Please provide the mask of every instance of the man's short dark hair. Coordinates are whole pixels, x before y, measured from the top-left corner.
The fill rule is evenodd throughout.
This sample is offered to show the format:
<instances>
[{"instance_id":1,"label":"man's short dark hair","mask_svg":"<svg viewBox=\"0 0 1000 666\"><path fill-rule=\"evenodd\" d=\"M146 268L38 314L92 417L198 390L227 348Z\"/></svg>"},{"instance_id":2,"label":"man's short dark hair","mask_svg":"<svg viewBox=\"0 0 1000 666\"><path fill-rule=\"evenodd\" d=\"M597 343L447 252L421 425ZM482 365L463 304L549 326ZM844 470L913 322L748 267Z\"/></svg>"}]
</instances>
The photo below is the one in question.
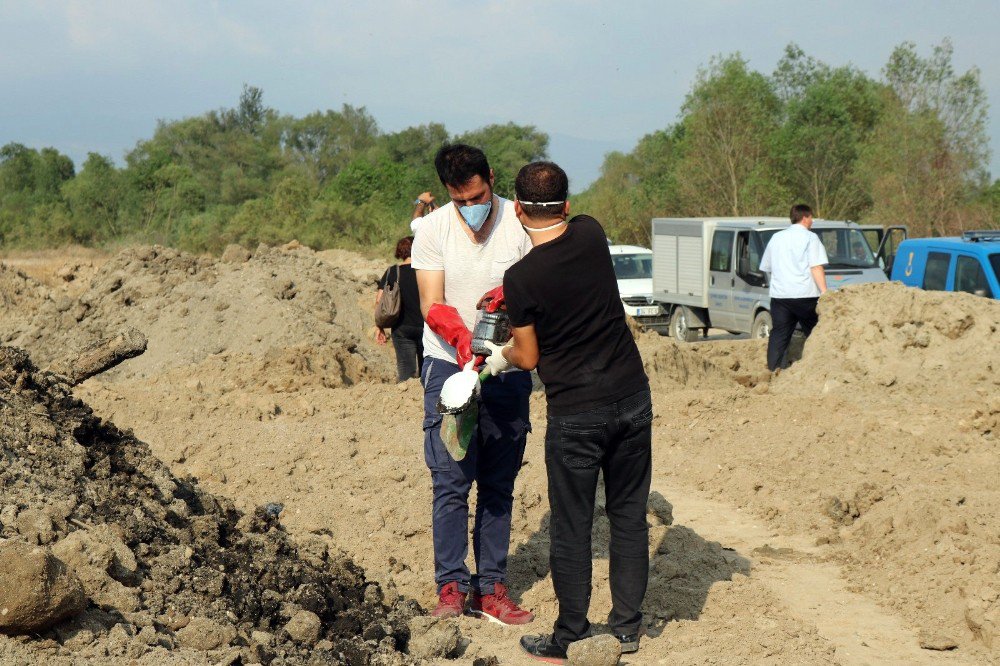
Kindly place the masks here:
<instances>
[{"instance_id":1,"label":"man's short dark hair","mask_svg":"<svg viewBox=\"0 0 1000 666\"><path fill-rule=\"evenodd\" d=\"M478 175L489 184L490 174L490 167L486 157L482 150L465 144L443 145L436 154L434 162L438 175L444 186L460 187Z\"/></svg>"},{"instance_id":2,"label":"man's short dark hair","mask_svg":"<svg viewBox=\"0 0 1000 666\"><path fill-rule=\"evenodd\" d=\"M793 224L801 222L802 219L806 217L813 217L813 212L811 207L805 204L795 204L790 211L790 219Z\"/></svg>"},{"instance_id":3,"label":"man's short dark hair","mask_svg":"<svg viewBox=\"0 0 1000 666\"><path fill-rule=\"evenodd\" d=\"M546 161L531 162L521 168L515 180L515 192L525 214L533 218L561 217L563 210L562 204L568 199L568 178L564 170L554 163ZM550 203L544 206L527 204L523 202Z\"/></svg>"}]
</instances>

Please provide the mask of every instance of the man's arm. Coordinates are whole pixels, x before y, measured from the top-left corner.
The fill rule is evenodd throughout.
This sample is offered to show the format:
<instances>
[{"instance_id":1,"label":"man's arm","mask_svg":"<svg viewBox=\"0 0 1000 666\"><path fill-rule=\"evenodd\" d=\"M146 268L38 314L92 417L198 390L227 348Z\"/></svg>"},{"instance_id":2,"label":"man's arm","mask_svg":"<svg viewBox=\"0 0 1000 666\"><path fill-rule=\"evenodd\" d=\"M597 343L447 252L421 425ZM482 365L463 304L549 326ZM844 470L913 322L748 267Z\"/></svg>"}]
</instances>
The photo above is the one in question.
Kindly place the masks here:
<instances>
[{"instance_id":1,"label":"man's arm","mask_svg":"<svg viewBox=\"0 0 1000 666\"><path fill-rule=\"evenodd\" d=\"M810 267L812 277L819 289L821 294L827 293L827 288L825 276L825 270L823 265Z\"/></svg>"},{"instance_id":2,"label":"man's arm","mask_svg":"<svg viewBox=\"0 0 1000 666\"><path fill-rule=\"evenodd\" d=\"M444 270L437 270L417 269L415 271L420 299L420 307L423 318L426 319L428 312L432 305L439 303L445 303L444 292Z\"/></svg>"},{"instance_id":3,"label":"man's arm","mask_svg":"<svg viewBox=\"0 0 1000 666\"><path fill-rule=\"evenodd\" d=\"M456 349L456 361L460 367L464 367L473 357L471 347L472 335L455 307L446 304L444 290L445 279L443 270L415 269L420 297L422 314L429 328Z\"/></svg>"},{"instance_id":4,"label":"man's arm","mask_svg":"<svg viewBox=\"0 0 1000 666\"><path fill-rule=\"evenodd\" d=\"M822 294L826 293L827 289L824 266L829 263L828 256L825 247L817 235L811 233L810 243L808 249L808 258L810 266L810 271L813 279Z\"/></svg>"},{"instance_id":5,"label":"man's arm","mask_svg":"<svg viewBox=\"0 0 1000 666\"><path fill-rule=\"evenodd\" d=\"M511 364L523 370L533 370L537 365L540 356L536 332L533 324L521 327L513 327L512 345L504 348L502 353Z\"/></svg>"},{"instance_id":6,"label":"man's arm","mask_svg":"<svg viewBox=\"0 0 1000 666\"><path fill-rule=\"evenodd\" d=\"M429 191L419 194L415 203L412 219L417 219L434 210L434 197Z\"/></svg>"}]
</instances>

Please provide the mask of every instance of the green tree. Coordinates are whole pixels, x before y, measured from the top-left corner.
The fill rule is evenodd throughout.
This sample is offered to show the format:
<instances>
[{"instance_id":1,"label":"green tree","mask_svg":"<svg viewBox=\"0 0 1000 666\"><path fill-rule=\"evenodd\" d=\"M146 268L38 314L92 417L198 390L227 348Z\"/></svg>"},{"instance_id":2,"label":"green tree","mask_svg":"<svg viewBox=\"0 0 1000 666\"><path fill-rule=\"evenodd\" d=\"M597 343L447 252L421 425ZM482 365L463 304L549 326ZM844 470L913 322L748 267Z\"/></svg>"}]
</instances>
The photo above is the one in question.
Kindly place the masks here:
<instances>
[{"instance_id":1,"label":"green tree","mask_svg":"<svg viewBox=\"0 0 1000 666\"><path fill-rule=\"evenodd\" d=\"M33 193L35 186L35 172L38 159L38 152L21 144L12 142L0 147L0 196L16 193Z\"/></svg>"},{"instance_id":2,"label":"green tree","mask_svg":"<svg viewBox=\"0 0 1000 666\"><path fill-rule=\"evenodd\" d=\"M832 219L855 219L863 213L869 203L868 193L856 174L855 165L863 144L871 134L882 110L881 86L859 71L850 67L832 69L807 57L790 45L773 78L787 96L782 126L776 134L774 150L782 183L793 199L810 202L818 215Z\"/></svg>"},{"instance_id":3,"label":"green tree","mask_svg":"<svg viewBox=\"0 0 1000 666\"><path fill-rule=\"evenodd\" d=\"M759 73L748 70L747 63L738 53L727 57L713 59L708 69L700 71L696 81L683 106L683 137L680 145L682 156L677 166L676 176L682 203L692 215L742 215L759 214L785 207L788 196L778 182L771 148L781 117L781 104L768 79Z\"/></svg>"},{"instance_id":4,"label":"green tree","mask_svg":"<svg viewBox=\"0 0 1000 666\"><path fill-rule=\"evenodd\" d=\"M915 235L944 235L964 229L978 221L976 198L987 185L986 166L989 154L985 128L987 113L986 100L976 68L959 75L953 70L951 44L947 40L933 49L930 58L920 58L911 42L895 48L884 71L890 93L886 108L862 153L858 167L873 200L870 219L883 223L905 223Z\"/></svg>"},{"instance_id":5,"label":"green tree","mask_svg":"<svg viewBox=\"0 0 1000 666\"><path fill-rule=\"evenodd\" d=\"M796 44L790 43L785 48L784 54L779 61L771 78L773 89L784 105L803 96L808 88L814 84L829 78L831 71L830 67L808 55Z\"/></svg>"},{"instance_id":6,"label":"green tree","mask_svg":"<svg viewBox=\"0 0 1000 666\"><path fill-rule=\"evenodd\" d=\"M63 185L62 192L73 218L72 241L82 243L99 242L118 238L122 231L119 221L119 209L123 196L121 175L109 158L96 153L89 153L78 175Z\"/></svg>"},{"instance_id":7,"label":"green tree","mask_svg":"<svg viewBox=\"0 0 1000 666\"><path fill-rule=\"evenodd\" d=\"M282 138L282 142L292 162L301 165L317 184L322 185L338 173L349 163L363 154L374 145L379 132L376 121L363 107L357 108L345 104L340 111L315 112L300 119L288 119Z\"/></svg>"},{"instance_id":8,"label":"green tree","mask_svg":"<svg viewBox=\"0 0 1000 666\"><path fill-rule=\"evenodd\" d=\"M73 178L75 174L75 168L72 160L67 156L62 154L54 148L43 148L38 154L34 169L35 193L47 200L53 200L58 198L62 185Z\"/></svg>"}]
</instances>

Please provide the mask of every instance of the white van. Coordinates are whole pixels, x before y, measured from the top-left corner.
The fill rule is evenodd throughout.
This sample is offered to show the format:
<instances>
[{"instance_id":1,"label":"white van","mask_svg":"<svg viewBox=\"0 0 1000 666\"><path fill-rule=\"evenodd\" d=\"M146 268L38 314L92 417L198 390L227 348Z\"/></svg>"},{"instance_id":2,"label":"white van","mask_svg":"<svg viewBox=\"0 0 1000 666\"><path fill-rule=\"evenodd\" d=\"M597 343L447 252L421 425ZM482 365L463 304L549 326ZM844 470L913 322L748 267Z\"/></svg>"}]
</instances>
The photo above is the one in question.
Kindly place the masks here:
<instances>
[{"instance_id":1,"label":"white van","mask_svg":"<svg viewBox=\"0 0 1000 666\"><path fill-rule=\"evenodd\" d=\"M769 240L774 234L790 225L788 218L759 217L727 218L656 218L652 220L653 254L652 299L661 306L663 316L669 317L669 333L679 341L695 341L699 330L706 334L709 328L718 328L734 333L749 333L754 337L768 337L771 328L770 303L766 276L759 269L760 258ZM826 271L828 288L836 289L850 284L887 281L883 261L864 234L873 227L862 227L853 222L816 220L811 228L824 244L830 261Z\"/></svg>"},{"instance_id":2,"label":"white van","mask_svg":"<svg viewBox=\"0 0 1000 666\"><path fill-rule=\"evenodd\" d=\"M629 245L611 245L609 248L617 281L619 293L626 313L647 329L666 334L669 328L669 316L652 297L652 279L653 255L651 249Z\"/></svg>"}]
</instances>

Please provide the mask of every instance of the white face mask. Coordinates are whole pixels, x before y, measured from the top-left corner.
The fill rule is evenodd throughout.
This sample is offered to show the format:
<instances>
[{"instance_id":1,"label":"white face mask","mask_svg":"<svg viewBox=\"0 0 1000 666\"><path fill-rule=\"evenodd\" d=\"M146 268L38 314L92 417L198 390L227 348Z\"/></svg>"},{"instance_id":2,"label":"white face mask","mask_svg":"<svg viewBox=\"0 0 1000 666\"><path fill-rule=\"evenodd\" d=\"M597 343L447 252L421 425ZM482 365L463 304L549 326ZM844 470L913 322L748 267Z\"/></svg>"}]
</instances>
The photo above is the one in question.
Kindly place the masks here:
<instances>
[{"instance_id":1,"label":"white face mask","mask_svg":"<svg viewBox=\"0 0 1000 666\"><path fill-rule=\"evenodd\" d=\"M540 228L532 228L522 225L526 232L533 233L538 233L548 231L559 227L568 223L564 220L563 220L556 223L546 227Z\"/></svg>"},{"instance_id":2,"label":"white face mask","mask_svg":"<svg viewBox=\"0 0 1000 666\"><path fill-rule=\"evenodd\" d=\"M567 224L566 220L562 220L545 228L530 228L522 224L522 226L526 232L533 233L539 233L551 230L557 228L562 225ZM519 204L524 205L540 206L544 207L549 206L561 206L565 204L565 200L561 201L537 202L523 201L519 200Z\"/></svg>"}]
</instances>

